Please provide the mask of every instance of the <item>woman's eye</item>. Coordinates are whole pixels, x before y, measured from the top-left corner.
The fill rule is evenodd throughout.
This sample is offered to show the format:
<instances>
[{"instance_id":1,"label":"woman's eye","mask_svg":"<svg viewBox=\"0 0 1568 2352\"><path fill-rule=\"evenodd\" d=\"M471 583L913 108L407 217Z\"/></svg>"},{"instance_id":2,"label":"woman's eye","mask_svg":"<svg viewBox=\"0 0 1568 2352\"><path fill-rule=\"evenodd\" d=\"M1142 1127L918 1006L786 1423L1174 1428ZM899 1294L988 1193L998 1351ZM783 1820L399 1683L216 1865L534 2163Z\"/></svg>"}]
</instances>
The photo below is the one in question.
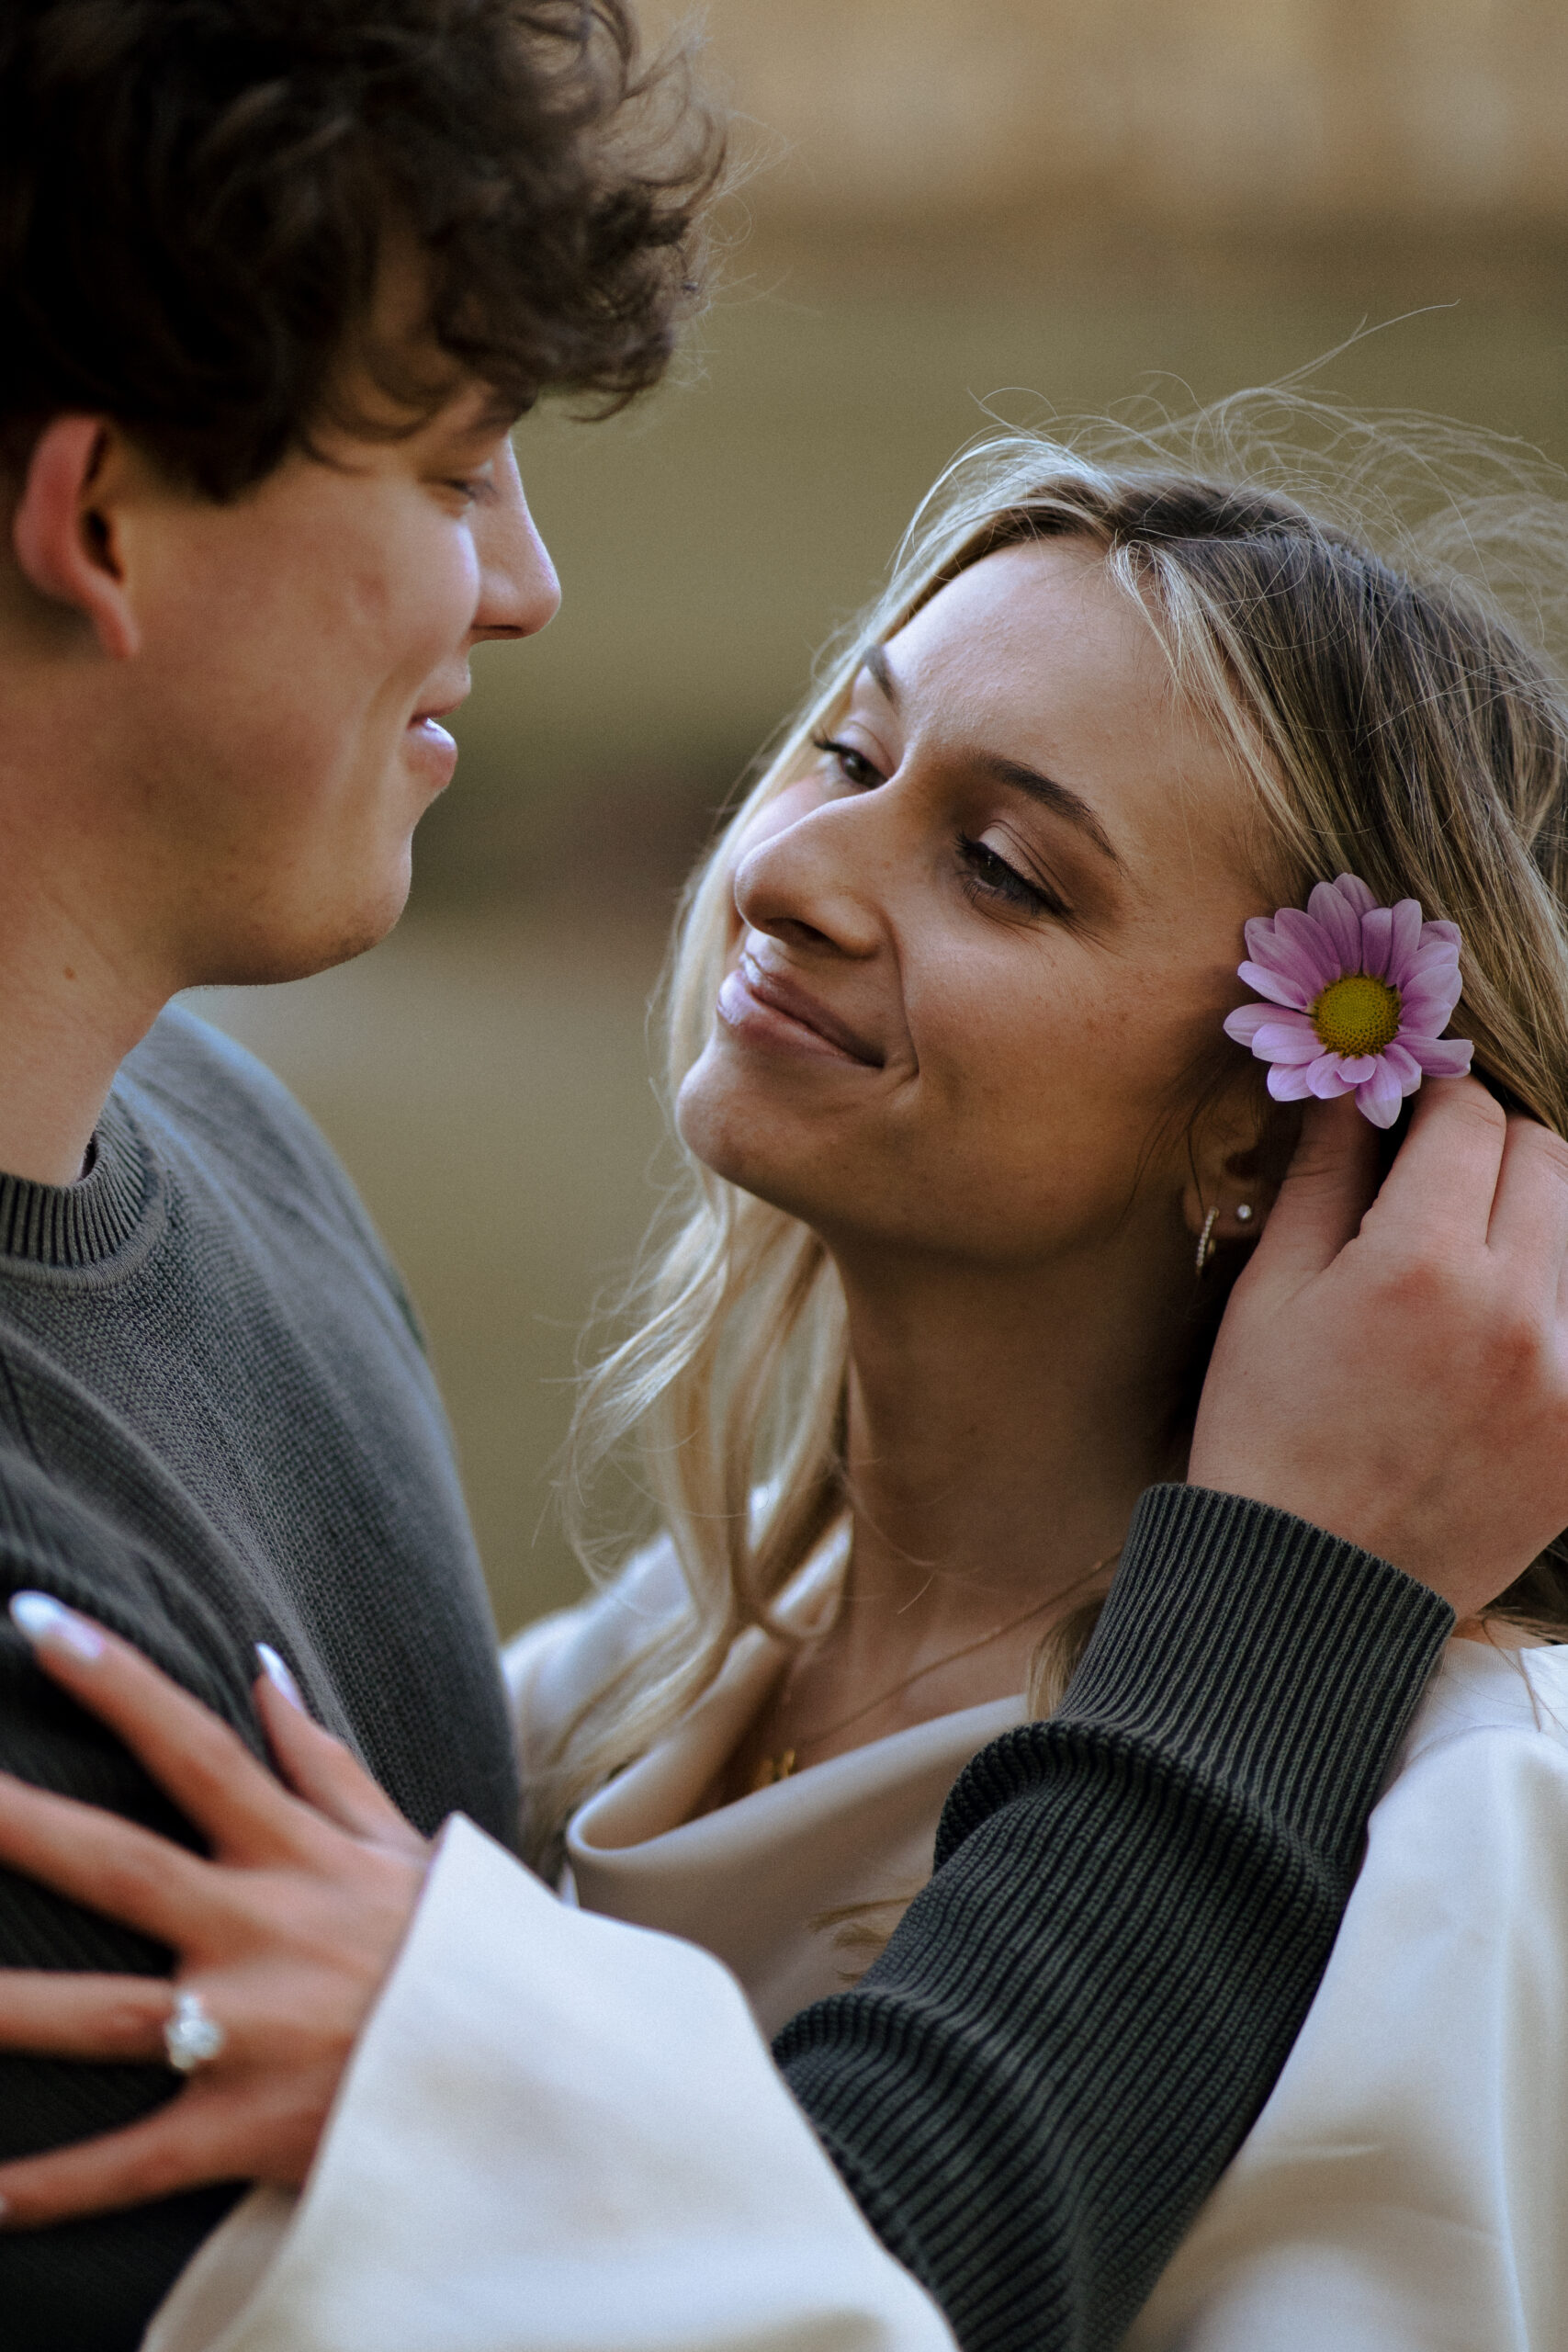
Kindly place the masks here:
<instances>
[{"instance_id":1,"label":"woman's eye","mask_svg":"<svg viewBox=\"0 0 1568 2352\"><path fill-rule=\"evenodd\" d=\"M866 756L846 742L822 734L811 738L813 747L835 766L845 782L862 788L884 781L882 775Z\"/></svg>"},{"instance_id":2,"label":"woman's eye","mask_svg":"<svg viewBox=\"0 0 1568 2352\"><path fill-rule=\"evenodd\" d=\"M959 853L971 893L1001 901L1024 911L1065 916L1066 909L1055 894L1029 879L983 842L960 832L958 839Z\"/></svg>"}]
</instances>

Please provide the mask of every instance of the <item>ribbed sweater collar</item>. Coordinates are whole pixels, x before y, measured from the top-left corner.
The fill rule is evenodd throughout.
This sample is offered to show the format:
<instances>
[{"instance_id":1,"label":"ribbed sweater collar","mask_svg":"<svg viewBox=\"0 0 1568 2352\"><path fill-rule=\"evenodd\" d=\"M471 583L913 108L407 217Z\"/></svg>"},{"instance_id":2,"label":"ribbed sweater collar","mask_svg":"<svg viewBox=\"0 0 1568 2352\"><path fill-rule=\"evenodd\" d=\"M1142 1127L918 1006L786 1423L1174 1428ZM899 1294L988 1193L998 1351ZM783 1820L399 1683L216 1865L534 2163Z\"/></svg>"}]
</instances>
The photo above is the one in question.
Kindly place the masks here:
<instances>
[{"instance_id":1,"label":"ribbed sweater collar","mask_svg":"<svg viewBox=\"0 0 1568 2352\"><path fill-rule=\"evenodd\" d=\"M146 1149L123 1107L111 1098L95 1136L92 1165L87 1174L73 1186L56 1186L0 1172L0 1258L54 1267L85 1267L102 1263L122 1248L137 1229L149 1201L153 1174Z\"/></svg>"}]
</instances>

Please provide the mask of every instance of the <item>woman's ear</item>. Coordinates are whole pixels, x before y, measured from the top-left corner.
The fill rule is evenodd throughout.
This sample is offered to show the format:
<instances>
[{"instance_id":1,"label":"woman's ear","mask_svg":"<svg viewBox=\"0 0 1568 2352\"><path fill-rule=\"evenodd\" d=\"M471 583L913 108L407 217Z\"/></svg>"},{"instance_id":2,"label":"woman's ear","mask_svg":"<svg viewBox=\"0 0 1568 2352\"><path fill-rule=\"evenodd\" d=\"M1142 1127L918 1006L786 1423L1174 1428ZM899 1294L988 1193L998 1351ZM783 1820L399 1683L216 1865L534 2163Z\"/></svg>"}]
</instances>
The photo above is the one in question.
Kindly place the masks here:
<instances>
[{"instance_id":1,"label":"woman's ear","mask_svg":"<svg viewBox=\"0 0 1568 2352\"><path fill-rule=\"evenodd\" d=\"M1182 1218L1194 1238L1207 1233L1212 1243L1256 1240L1263 1229L1292 1154L1301 1117L1295 1106L1274 1105L1248 1069L1240 1082L1205 1106L1189 1135L1188 1176L1182 1191Z\"/></svg>"},{"instance_id":2,"label":"woman's ear","mask_svg":"<svg viewBox=\"0 0 1568 2352\"><path fill-rule=\"evenodd\" d=\"M122 441L114 425L103 418L64 414L51 421L35 445L13 517L12 537L17 565L31 586L50 601L75 608L92 626L104 652L115 661L132 658L140 648L140 630L126 589L118 547L110 481Z\"/></svg>"}]
</instances>

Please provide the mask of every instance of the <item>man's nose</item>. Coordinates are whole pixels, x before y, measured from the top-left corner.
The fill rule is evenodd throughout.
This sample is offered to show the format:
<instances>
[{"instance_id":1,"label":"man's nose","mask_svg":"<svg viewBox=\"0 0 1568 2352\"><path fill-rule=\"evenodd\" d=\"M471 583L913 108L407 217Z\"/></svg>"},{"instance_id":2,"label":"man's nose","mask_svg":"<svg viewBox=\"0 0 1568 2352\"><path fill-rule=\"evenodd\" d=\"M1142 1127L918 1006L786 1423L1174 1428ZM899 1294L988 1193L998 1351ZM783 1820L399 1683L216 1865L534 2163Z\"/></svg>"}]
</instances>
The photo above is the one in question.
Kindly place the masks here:
<instances>
[{"instance_id":1,"label":"man's nose","mask_svg":"<svg viewBox=\"0 0 1568 2352\"><path fill-rule=\"evenodd\" d=\"M474 512L473 536L479 564L479 593L471 633L476 640L527 637L545 628L560 605L560 588L557 572L527 506L514 452L509 442L494 466L494 495Z\"/></svg>"}]
</instances>

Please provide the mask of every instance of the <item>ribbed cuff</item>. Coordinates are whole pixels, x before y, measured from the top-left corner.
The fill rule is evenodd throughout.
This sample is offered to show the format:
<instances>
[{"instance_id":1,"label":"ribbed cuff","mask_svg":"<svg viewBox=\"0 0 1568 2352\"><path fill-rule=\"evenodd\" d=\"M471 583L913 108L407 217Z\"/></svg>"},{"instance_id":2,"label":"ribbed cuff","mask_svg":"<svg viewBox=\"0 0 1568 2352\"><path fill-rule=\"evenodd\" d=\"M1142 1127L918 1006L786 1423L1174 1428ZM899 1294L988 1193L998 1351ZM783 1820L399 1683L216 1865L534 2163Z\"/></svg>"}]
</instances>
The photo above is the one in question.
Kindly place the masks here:
<instances>
[{"instance_id":1,"label":"ribbed cuff","mask_svg":"<svg viewBox=\"0 0 1568 2352\"><path fill-rule=\"evenodd\" d=\"M1333 1846L1363 1822L1454 1623L1454 1611L1436 1594L1383 1560L1292 1515L1231 1494L1167 1484L1141 1497L1105 1609L1083 1662L1050 1724L1054 1736L1113 1733L1118 1744L1181 1758L1190 1770L1235 1785L1310 1841ZM937 1865L1008 1796L1037 1777L1025 1754L1009 1751L1041 1736L1030 1725L982 1753L961 1779L948 1804L937 1846Z\"/></svg>"}]
</instances>

